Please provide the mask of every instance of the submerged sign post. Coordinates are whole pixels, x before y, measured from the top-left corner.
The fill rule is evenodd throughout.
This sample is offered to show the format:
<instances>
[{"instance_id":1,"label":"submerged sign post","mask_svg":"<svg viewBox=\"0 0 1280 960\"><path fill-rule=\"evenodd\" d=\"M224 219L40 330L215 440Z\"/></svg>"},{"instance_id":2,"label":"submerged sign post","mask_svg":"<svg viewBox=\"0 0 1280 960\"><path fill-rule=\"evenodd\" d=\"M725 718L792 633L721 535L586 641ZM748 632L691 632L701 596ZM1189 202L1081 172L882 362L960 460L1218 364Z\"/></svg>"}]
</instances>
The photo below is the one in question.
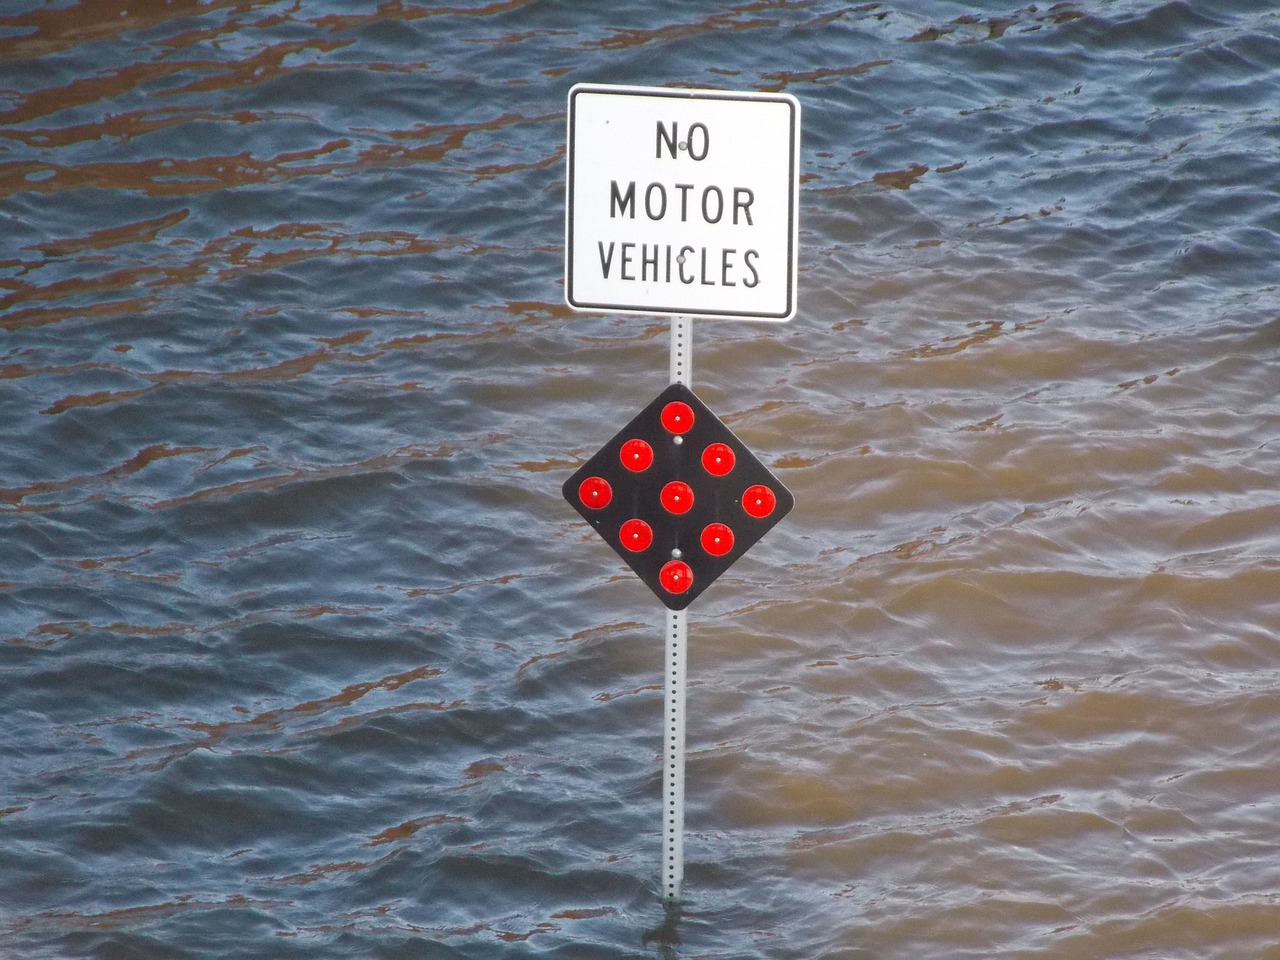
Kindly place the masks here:
<instances>
[{"instance_id":1,"label":"submerged sign post","mask_svg":"<svg viewBox=\"0 0 1280 960\"><path fill-rule=\"evenodd\" d=\"M684 769L687 606L792 509L793 496L691 390L692 317L786 321L796 314L800 105L790 96L698 90L580 85L569 92L565 264L567 305L582 311L671 315L670 385L564 482L563 496L669 609L664 665L663 896L670 904L679 901L683 874Z\"/></svg>"}]
</instances>

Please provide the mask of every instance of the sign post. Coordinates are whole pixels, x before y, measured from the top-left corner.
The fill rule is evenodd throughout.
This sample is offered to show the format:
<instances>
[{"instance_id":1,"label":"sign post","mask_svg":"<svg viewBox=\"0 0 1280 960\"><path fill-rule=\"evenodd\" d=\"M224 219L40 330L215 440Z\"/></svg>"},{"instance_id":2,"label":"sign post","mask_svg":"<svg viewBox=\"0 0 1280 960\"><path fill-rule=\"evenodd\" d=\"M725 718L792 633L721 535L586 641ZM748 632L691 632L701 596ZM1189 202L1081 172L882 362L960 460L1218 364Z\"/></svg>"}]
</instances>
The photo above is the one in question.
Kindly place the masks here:
<instances>
[{"instance_id":1,"label":"sign post","mask_svg":"<svg viewBox=\"0 0 1280 960\"><path fill-rule=\"evenodd\" d=\"M790 96L698 90L578 85L569 93L566 201L565 300L575 310L671 315L669 386L564 482L563 495L668 608L664 664L663 845L662 896L670 905L680 902L682 885L685 772L685 702L688 605L793 507L793 496L691 390L693 317L787 321L797 312L799 104Z\"/></svg>"},{"instance_id":2,"label":"sign post","mask_svg":"<svg viewBox=\"0 0 1280 960\"><path fill-rule=\"evenodd\" d=\"M663 836L662 898L670 902L679 902L683 879L683 844L685 769L685 692L687 669L687 610L673 610L668 613L664 691L664 716L663 801L664 813Z\"/></svg>"},{"instance_id":3,"label":"sign post","mask_svg":"<svg viewBox=\"0 0 1280 960\"><path fill-rule=\"evenodd\" d=\"M664 679L664 713L663 800L664 814L663 833L662 896L668 904L679 903L683 881L683 833L684 821L687 646L687 610L670 610L668 614ZM692 372L692 318L677 315L671 319L669 361L670 383L691 386Z\"/></svg>"}]
</instances>

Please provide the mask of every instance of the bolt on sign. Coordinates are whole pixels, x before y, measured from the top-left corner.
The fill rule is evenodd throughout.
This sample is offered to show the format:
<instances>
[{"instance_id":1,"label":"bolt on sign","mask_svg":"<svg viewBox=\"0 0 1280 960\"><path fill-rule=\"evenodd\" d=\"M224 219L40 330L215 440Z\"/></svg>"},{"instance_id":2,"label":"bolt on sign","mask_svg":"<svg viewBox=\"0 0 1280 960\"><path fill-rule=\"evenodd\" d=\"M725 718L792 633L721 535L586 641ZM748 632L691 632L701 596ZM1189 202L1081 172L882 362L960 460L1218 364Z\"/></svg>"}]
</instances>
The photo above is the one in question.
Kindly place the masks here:
<instances>
[{"instance_id":1,"label":"bolt on sign","mask_svg":"<svg viewBox=\"0 0 1280 960\"><path fill-rule=\"evenodd\" d=\"M577 84L569 94L566 230L566 302L575 309L598 311L787 321L796 313L798 229L799 103L790 95Z\"/></svg>"},{"instance_id":2,"label":"bolt on sign","mask_svg":"<svg viewBox=\"0 0 1280 960\"><path fill-rule=\"evenodd\" d=\"M793 496L686 385L675 383L667 388L565 482L563 495L670 610L682 610L793 508Z\"/></svg>"}]
</instances>

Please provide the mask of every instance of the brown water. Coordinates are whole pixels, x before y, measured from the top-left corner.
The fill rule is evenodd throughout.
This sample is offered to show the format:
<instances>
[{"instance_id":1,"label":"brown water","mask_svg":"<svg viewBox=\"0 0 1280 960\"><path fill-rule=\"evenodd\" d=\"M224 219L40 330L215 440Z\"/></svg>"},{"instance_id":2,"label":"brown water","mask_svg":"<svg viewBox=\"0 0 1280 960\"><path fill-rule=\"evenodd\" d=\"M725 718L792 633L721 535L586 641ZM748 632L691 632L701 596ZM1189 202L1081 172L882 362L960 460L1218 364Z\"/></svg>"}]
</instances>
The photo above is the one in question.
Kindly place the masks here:
<instances>
[{"instance_id":1,"label":"brown water","mask_svg":"<svg viewBox=\"0 0 1280 960\"><path fill-rule=\"evenodd\" d=\"M1280 958L1280 13L1271 2L917 3L388 3L17 1L0 15L0 645L0 957L132 957ZM572 313L561 305L565 96L581 81L787 91L804 105L800 313L789 325L695 322L694 389L795 493L796 509L691 607L686 905L665 918L658 896L661 607L559 497L562 480L666 385L666 322Z\"/></svg>"}]
</instances>

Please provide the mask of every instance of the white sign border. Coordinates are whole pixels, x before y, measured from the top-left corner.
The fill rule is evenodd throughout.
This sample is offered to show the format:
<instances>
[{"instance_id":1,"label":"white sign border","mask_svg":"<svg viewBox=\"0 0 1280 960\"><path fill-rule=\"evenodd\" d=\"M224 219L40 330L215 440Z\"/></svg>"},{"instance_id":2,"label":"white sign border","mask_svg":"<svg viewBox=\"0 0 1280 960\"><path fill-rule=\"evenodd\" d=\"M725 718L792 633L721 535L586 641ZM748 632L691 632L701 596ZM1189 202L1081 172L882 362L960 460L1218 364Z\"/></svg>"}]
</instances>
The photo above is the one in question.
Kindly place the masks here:
<instances>
[{"instance_id":1,"label":"white sign border","mask_svg":"<svg viewBox=\"0 0 1280 960\"><path fill-rule=\"evenodd\" d=\"M564 298L567 306L578 311L660 316L678 316L782 322L793 320L798 310L799 199L801 109L799 101L791 94L670 87L654 87L581 83L573 86L568 93L565 225L565 275ZM782 313L751 313L738 310L719 310L577 302L572 299L573 281L573 225L575 97L581 93L685 99L708 99L783 103L789 107L791 144L789 166L790 185L788 214L786 311Z\"/></svg>"}]
</instances>

